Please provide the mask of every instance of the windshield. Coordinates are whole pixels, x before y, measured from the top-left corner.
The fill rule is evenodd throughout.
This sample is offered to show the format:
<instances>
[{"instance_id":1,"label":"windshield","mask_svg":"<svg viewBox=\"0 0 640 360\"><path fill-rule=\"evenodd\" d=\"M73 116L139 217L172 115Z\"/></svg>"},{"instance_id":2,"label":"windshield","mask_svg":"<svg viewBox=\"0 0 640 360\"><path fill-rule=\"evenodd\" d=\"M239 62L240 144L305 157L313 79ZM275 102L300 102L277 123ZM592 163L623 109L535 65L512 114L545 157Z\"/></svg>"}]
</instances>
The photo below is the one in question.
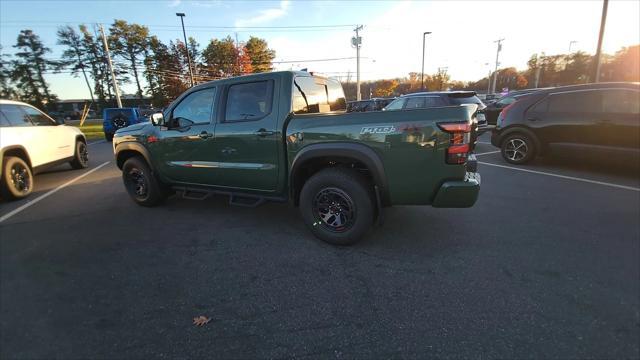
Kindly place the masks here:
<instances>
[{"instance_id":1,"label":"windshield","mask_svg":"<svg viewBox=\"0 0 640 360\"><path fill-rule=\"evenodd\" d=\"M384 110L398 110L402 109L405 99L403 98L399 98L394 100L385 107Z\"/></svg>"}]
</instances>

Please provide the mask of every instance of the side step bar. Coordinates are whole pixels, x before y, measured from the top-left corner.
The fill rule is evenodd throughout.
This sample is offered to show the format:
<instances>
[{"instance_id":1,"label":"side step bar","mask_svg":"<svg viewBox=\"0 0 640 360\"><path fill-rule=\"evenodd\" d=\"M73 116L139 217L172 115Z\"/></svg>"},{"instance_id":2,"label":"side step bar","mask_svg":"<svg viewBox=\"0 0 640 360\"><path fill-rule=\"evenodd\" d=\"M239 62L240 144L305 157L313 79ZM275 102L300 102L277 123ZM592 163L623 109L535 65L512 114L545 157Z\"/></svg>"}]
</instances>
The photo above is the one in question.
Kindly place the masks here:
<instances>
[{"instance_id":1,"label":"side step bar","mask_svg":"<svg viewBox=\"0 0 640 360\"><path fill-rule=\"evenodd\" d=\"M252 194L237 193L233 192L218 190L213 190L198 188L193 188L181 186L174 186L173 190L180 193L182 198L192 200L204 200L214 195L225 195L229 197L229 204L234 206L249 207L256 207L261 205L268 201L279 202L286 202L288 198L273 197L263 196Z\"/></svg>"}]
</instances>

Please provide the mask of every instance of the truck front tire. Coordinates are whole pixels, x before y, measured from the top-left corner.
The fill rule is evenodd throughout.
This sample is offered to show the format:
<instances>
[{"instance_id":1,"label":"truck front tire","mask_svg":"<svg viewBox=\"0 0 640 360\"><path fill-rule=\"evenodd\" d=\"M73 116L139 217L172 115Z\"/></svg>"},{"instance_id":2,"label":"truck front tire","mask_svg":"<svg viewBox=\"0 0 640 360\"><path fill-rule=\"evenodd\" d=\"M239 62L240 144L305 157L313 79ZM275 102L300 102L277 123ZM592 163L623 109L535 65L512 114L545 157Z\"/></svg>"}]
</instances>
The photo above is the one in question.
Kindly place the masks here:
<instances>
[{"instance_id":1,"label":"truck front tire","mask_svg":"<svg viewBox=\"0 0 640 360\"><path fill-rule=\"evenodd\" d=\"M375 211L372 186L363 175L354 170L342 168L327 168L313 175L304 185L300 194L300 209L303 220L315 236L328 243L335 245L351 245L360 240L373 224Z\"/></svg>"},{"instance_id":2,"label":"truck front tire","mask_svg":"<svg viewBox=\"0 0 640 360\"><path fill-rule=\"evenodd\" d=\"M155 177L147 163L141 158L136 156L128 159L123 163L122 171L123 181L126 189L133 201L139 205L147 207L152 207L158 205L164 201L168 195L164 185Z\"/></svg>"}]
</instances>

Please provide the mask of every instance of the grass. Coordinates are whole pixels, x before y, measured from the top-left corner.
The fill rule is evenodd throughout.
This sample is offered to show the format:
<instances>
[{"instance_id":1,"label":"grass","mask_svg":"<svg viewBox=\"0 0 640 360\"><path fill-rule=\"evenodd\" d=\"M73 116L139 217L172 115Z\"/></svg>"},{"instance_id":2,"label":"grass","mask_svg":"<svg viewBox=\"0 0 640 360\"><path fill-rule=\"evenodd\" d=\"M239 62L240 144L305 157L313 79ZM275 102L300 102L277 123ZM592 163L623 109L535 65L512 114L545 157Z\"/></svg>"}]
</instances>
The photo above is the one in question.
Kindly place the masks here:
<instances>
[{"instance_id":1,"label":"grass","mask_svg":"<svg viewBox=\"0 0 640 360\"><path fill-rule=\"evenodd\" d=\"M87 139L87 140L91 140L104 139L103 125L101 124L88 124L90 125L85 125L81 127L79 126L75 126L77 127L84 133Z\"/></svg>"}]
</instances>

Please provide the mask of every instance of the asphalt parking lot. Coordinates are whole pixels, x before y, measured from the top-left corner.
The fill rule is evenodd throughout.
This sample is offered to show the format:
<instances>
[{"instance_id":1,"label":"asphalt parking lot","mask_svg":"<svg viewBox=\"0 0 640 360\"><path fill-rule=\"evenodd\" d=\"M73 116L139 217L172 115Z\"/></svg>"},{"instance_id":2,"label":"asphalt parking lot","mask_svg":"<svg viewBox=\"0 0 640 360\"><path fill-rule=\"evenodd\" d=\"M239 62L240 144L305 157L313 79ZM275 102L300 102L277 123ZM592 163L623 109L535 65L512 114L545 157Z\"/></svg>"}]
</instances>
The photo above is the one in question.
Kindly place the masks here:
<instances>
[{"instance_id":1,"label":"asphalt parking lot","mask_svg":"<svg viewBox=\"0 0 640 360\"><path fill-rule=\"evenodd\" d=\"M374 229L365 241L348 248L332 247L313 238L303 225L296 209L285 204L267 204L257 208L230 207L224 197L200 201L171 198L164 206L151 209L137 207L126 195L108 142L90 145L91 168L77 172L63 166L36 177L36 190L27 202L0 202L0 358L14 358L378 358L475 357L498 358L638 358L640 333L640 165L612 159L586 159L579 154L540 159L531 165L514 168L505 163L484 135L477 149L482 186L479 202L472 209L436 209L428 207L394 207L387 210L385 225ZM204 327L194 327L191 319L202 314L212 319Z\"/></svg>"}]
</instances>

